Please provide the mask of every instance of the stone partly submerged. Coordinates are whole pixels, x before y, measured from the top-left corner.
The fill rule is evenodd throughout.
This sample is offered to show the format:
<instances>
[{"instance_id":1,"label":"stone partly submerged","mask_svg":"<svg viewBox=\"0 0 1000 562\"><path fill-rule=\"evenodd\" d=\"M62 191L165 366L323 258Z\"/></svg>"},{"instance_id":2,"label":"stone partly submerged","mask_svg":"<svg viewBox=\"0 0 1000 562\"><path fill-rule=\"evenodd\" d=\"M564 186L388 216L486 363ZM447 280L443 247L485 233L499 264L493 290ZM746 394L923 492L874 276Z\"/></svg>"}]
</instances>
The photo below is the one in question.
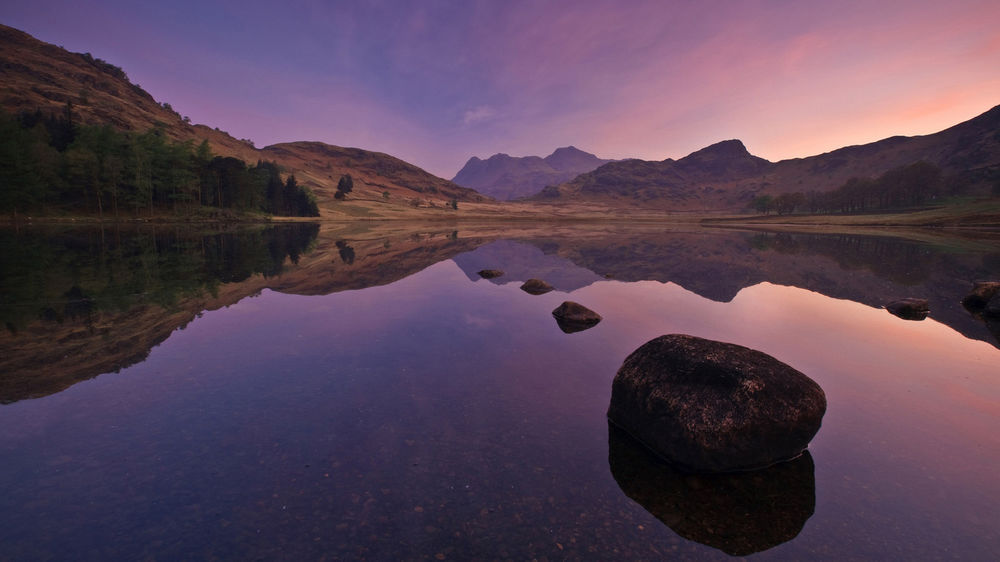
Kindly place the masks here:
<instances>
[{"instance_id":1,"label":"stone partly submerged","mask_svg":"<svg viewBox=\"0 0 1000 562\"><path fill-rule=\"evenodd\" d=\"M794 458L802 453L819 429L826 409L825 393L816 382L795 369L764 353L741 346L684 335L666 335L647 342L628 357L614 378L608 419L677 467L688 472L709 473L756 469Z\"/></svg>"},{"instance_id":2,"label":"stone partly submerged","mask_svg":"<svg viewBox=\"0 0 1000 562\"><path fill-rule=\"evenodd\" d=\"M975 317L983 321L988 329L999 342L1000 340L1000 281L980 281L974 283L972 290L962 301L962 305Z\"/></svg>"},{"instance_id":3,"label":"stone partly submerged","mask_svg":"<svg viewBox=\"0 0 1000 562\"><path fill-rule=\"evenodd\" d=\"M989 304L991 300L1000 295L1000 281L980 281L974 283L973 289L970 292L962 301L964 307L974 313L982 311Z\"/></svg>"},{"instance_id":4,"label":"stone partly submerged","mask_svg":"<svg viewBox=\"0 0 1000 562\"><path fill-rule=\"evenodd\" d=\"M808 450L795 459L755 471L700 475L684 473L659 459L625 432L609 423L609 464L612 475L624 493L682 537L718 549L732 556L745 556L772 548L796 537L815 510L815 488L814 465Z\"/></svg>"},{"instance_id":5,"label":"stone partly submerged","mask_svg":"<svg viewBox=\"0 0 1000 562\"><path fill-rule=\"evenodd\" d=\"M984 317L991 320L1000 319L1000 294L998 294L993 296L983 309L982 313Z\"/></svg>"},{"instance_id":6,"label":"stone partly submerged","mask_svg":"<svg viewBox=\"0 0 1000 562\"><path fill-rule=\"evenodd\" d=\"M566 333L573 333L585 330L594 327L602 320L602 316L594 311L578 303L570 301L565 301L552 312L561 330Z\"/></svg>"},{"instance_id":7,"label":"stone partly submerged","mask_svg":"<svg viewBox=\"0 0 1000 562\"><path fill-rule=\"evenodd\" d=\"M923 320L929 315L929 303L927 299L913 298L903 298L889 303L885 306L886 310L897 317L907 320L914 320L918 321Z\"/></svg>"},{"instance_id":8,"label":"stone partly submerged","mask_svg":"<svg viewBox=\"0 0 1000 562\"><path fill-rule=\"evenodd\" d=\"M496 269L484 269L477 272L480 277L486 279L493 279L504 275L504 271Z\"/></svg>"},{"instance_id":9,"label":"stone partly submerged","mask_svg":"<svg viewBox=\"0 0 1000 562\"><path fill-rule=\"evenodd\" d=\"M555 288L548 283L539 279L533 278L528 280L519 288L522 290L533 295L540 295L551 291Z\"/></svg>"}]
</instances>

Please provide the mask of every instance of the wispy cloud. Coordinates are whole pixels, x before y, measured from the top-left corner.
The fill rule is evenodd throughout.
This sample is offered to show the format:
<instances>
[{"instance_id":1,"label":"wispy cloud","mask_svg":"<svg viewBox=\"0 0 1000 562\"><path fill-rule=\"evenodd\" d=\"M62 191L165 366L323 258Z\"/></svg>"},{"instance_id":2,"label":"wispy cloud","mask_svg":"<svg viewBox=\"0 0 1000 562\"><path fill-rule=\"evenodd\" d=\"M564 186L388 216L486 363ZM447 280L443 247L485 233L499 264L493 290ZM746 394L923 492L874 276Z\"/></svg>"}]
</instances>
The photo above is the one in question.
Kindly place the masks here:
<instances>
[{"instance_id":1,"label":"wispy cloud","mask_svg":"<svg viewBox=\"0 0 1000 562\"><path fill-rule=\"evenodd\" d=\"M495 109L487 105L481 105L465 111L463 115L463 125L470 125L492 119L497 113Z\"/></svg>"}]
</instances>

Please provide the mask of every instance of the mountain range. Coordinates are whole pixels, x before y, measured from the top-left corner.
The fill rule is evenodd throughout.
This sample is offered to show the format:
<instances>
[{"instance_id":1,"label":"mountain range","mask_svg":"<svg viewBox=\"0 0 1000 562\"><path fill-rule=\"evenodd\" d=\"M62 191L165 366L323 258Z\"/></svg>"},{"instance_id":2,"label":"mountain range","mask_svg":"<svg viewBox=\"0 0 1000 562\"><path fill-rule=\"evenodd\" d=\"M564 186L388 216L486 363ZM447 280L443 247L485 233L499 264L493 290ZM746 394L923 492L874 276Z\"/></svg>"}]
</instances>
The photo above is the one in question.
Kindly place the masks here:
<instances>
[{"instance_id":1,"label":"mountain range","mask_svg":"<svg viewBox=\"0 0 1000 562\"><path fill-rule=\"evenodd\" d=\"M552 154L543 158L537 156L513 157L503 153L496 154L485 160L472 156L452 180L456 184L467 187L499 200L511 200L536 194L547 186L566 182L581 174L589 172L610 161L581 150L573 146L557 148Z\"/></svg>"},{"instance_id":2,"label":"mountain range","mask_svg":"<svg viewBox=\"0 0 1000 562\"><path fill-rule=\"evenodd\" d=\"M537 201L587 201L682 210L739 210L747 207L755 196L762 194L825 192L838 188L854 177L873 178L892 169L922 161L938 166L947 180L963 187L967 194L984 195L1000 181L1000 105L979 116L935 134L911 137L897 136L864 145L850 146L815 156L771 162L751 154L740 140L726 140L702 149L678 160L648 161L634 159L612 162L561 184L549 186L531 199Z\"/></svg>"},{"instance_id":3,"label":"mountain range","mask_svg":"<svg viewBox=\"0 0 1000 562\"><path fill-rule=\"evenodd\" d=\"M738 211L747 208L756 196L833 191L853 177L873 178L892 169L922 161L936 165L950 184L960 186L968 195L996 194L1000 185L1000 105L970 120L934 134L910 137L897 136L864 145L851 146L814 156L772 162L751 154L740 140L725 140L676 160L648 161L635 159L607 161L571 146L560 148L547 157L512 157L501 153L484 160L472 157L451 182L388 154L315 142L289 142L258 148L249 139L237 139L220 129L193 123L131 81L121 68L85 53L75 53L38 40L17 29L0 25L0 109L10 114L39 111L60 115L70 107L75 120L88 124L109 124L120 130L143 132L157 126L172 141L209 142L215 155L236 157L250 163L260 160L274 161L315 194L321 215L329 218L361 216L377 218L411 217L415 208L446 210L454 202L479 203L478 210L485 213L526 212L542 218L581 209L584 204L629 214L637 209L689 211ZM343 174L351 174L355 185L348 204L334 199L338 181ZM529 203L510 208L491 200L523 198ZM567 204L558 212L550 204Z\"/></svg>"}]
</instances>

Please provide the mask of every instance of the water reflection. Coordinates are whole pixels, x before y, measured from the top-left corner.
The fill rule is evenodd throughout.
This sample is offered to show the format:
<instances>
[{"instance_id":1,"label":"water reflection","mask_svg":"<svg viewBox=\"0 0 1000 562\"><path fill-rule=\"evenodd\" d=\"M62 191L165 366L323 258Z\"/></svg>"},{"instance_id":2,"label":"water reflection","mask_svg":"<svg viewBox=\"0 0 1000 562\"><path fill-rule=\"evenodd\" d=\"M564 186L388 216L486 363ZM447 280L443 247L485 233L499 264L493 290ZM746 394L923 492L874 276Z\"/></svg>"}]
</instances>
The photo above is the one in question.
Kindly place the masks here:
<instances>
[{"instance_id":1,"label":"water reflection","mask_svg":"<svg viewBox=\"0 0 1000 562\"><path fill-rule=\"evenodd\" d=\"M973 239L933 232L906 232L901 235L782 233L698 230L681 232L636 228L620 232L579 232L574 235L537 237L525 236L520 239L598 275L624 281L654 280L674 283L716 302L729 302L742 289L764 282L803 288L836 298L846 299L877 307L906 296L928 299L931 318L948 325L968 337L1000 345L1000 341L982 323L977 321L959 304L976 280L1000 278L1000 237L994 233L976 233Z\"/></svg>"},{"instance_id":2,"label":"water reflection","mask_svg":"<svg viewBox=\"0 0 1000 562\"><path fill-rule=\"evenodd\" d=\"M815 486L813 462L808 450L795 459L758 471L725 474L693 475L680 472L658 459L625 432L608 423L609 463L612 475L625 494L682 537L716 548L732 556L745 556L772 548L797 536L815 510Z\"/></svg>"},{"instance_id":3,"label":"water reflection","mask_svg":"<svg viewBox=\"0 0 1000 562\"><path fill-rule=\"evenodd\" d=\"M920 558L992 559L1000 546L1000 482L996 477L1000 391L995 371L1000 351L942 324L933 302L960 301L968 290L965 277L987 278L994 244L940 238L900 243L924 245L947 271L929 271L916 286L904 286L869 268L848 269L828 255L753 247L757 233L638 228L483 225L472 228L435 225L325 223L295 262L286 255L277 275L235 273L160 305L143 296L114 318L87 274L47 290L45 301L64 321L34 319L0 336L0 359L35 357L34 391L54 393L77 375L112 370L101 361L137 361L118 375L102 376L53 395L0 406L0 527L0 558L23 559L440 559L716 559L797 536L753 557L782 560ZM823 429L809 446L816 466L782 484L734 485L712 495L704 479L677 482L623 453L605 432L610 383L622 360L641 343L664 333L686 333L758 348L808 374L824 388L829 404ZM555 325L550 311L567 299L591 307L605 318L595 328L568 336ZM925 322L904 322L877 308L890 296L932 296L932 316ZM469 275L457 264L505 239L510 262L495 252L480 266L508 270L496 283ZM528 296L517 286L536 275L558 286L546 295ZM657 495L644 482L652 482L681 508L658 520ZM557 279L562 267L591 278L569 294ZM725 516L741 509L772 525L764 530ZM961 319L992 339L983 323L962 309ZM92 261L89 242L67 263ZM22 270L44 281L48 262ZM775 503L754 504L762 497L788 502L784 520ZM694 293L718 296L747 285L721 303ZM191 251L200 252L202 235L190 237ZM749 504L725 503L743 493Z\"/></svg>"},{"instance_id":4,"label":"water reflection","mask_svg":"<svg viewBox=\"0 0 1000 562\"><path fill-rule=\"evenodd\" d=\"M316 224L294 224L251 229L202 231L187 228L97 229L59 229L40 231L0 231L0 319L5 327L0 338L0 404L46 395L102 373L115 371L144 359L152 347L165 340L175 329L182 328L204 309L218 308L228 287L257 277L266 280L280 275L289 266L293 266L314 243L319 230Z\"/></svg>"},{"instance_id":5,"label":"water reflection","mask_svg":"<svg viewBox=\"0 0 1000 562\"><path fill-rule=\"evenodd\" d=\"M771 233L709 230L671 231L649 227L574 226L524 225L516 230L483 226L461 230L397 224L338 227L299 224L207 232L179 226L124 229L41 229L0 232L0 321L5 327L0 338L0 402L6 403L59 391L70 384L141 361L151 349L206 310L227 306L268 289L298 295L320 295L393 283L444 259L453 259L471 282L480 280L479 270L502 267L505 274L488 282L503 285L540 277L562 292L571 292L604 280L672 282L709 299L727 303L742 289L763 282L795 286L877 307L906 295L928 298L932 318L970 337L1000 344L1000 327L970 314L959 303L974 280L994 278L1000 273L1000 243L989 237L974 240L921 233L910 238L845 234Z\"/></svg>"}]
</instances>

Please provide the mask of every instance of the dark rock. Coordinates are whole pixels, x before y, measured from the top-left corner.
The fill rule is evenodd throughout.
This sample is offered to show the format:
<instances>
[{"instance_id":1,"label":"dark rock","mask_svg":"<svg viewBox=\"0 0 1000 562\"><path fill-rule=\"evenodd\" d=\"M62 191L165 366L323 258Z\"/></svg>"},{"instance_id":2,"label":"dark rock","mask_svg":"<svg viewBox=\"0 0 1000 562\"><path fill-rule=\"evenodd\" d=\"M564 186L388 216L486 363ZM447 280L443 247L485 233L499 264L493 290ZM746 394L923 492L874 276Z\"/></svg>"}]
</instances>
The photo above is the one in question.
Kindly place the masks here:
<instances>
[{"instance_id":1,"label":"dark rock","mask_svg":"<svg viewBox=\"0 0 1000 562\"><path fill-rule=\"evenodd\" d=\"M555 288L543 280L533 278L526 281L520 288L527 293L535 295L540 295L551 291Z\"/></svg>"},{"instance_id":2,"label":"dark rock","mask_svg":"<svg viewBox=\"0 0 1000 562\"><path fill-rule=\"evenodd\" d=\"M614 378L608 418L659 455L683 470L695 472L719 472L755 469L793 458L802 452L819 429L826 407L826 397L819 385L797 370L764 353L741 346L684 335L666 335L647 342L628 357Z\"/></svg>"},{"instance_id":3,"label":"dark rock","mask_svg":"<svg viewBox=\"0 0 1000 562\"><path fill-rule=\"evenodd\" d=\"M988 304L996 295L1000 294L1000 281L982 281L980 282L975 282L972 290L962 301L963 306L967 309L973 312L978 312L985 308Z\"/></svg>"},{"instance_id":4,"label":"dark rock","mask_svg":"<svg viewBox=\"0 0 1000 562\"><path fill-rule=\"evenodd\" d=\"M484 269L477 272L479 276L485 279L491 279L499 277L504 275L504 271L495 269Z\"/></svg>"},{"instance_id":5,"label":"dark rock","mask_svg":"<svg viewBox=\"0 0 1000 562\"><path fill-rule=\"evenodd\" d=\"M601 315L590 309L575 302L569 301L565 301L552 312L560 328L566 333L574 333L588 329L599 323L602 319Z\"/></svg>"},{"instance_id":6,"label":"dark rock","mask_svg":"<svg viewBox=\"0 0 1000 562\"><path fill-rule=\"evenodd\" d=\"M987 328L995 339L1000 343L1000 318L985 318L985 324Z\"/></svg>"},{"instance_id":7,"label":"dark rock","mask_svg":"<svg viewBox=\"0 0 1000 562\"><path fill-rule=\"evenodd\" d=\"M990 319L1000 319L1000 293L997 293L991 298L982 311L983 316Z\"/></svg>"},{"instance_id":8,"label":"dark rock","mask_svg":"<svg viewBox=\"0 0 1000 562\"><path fill-rule=\"evenodd\" d=\"M919 321L925 319L929 313L929 304L927 299L909 298L905 298L890 302L885 307L890 313L903 319Z\"/></svg>"},{"instance_id":9,"label":"dark rock","mask_svg":"<svg viewBox=\"0 0 1000 562\"><path fill-rule=\"evenodd\" d=\"M663 462L625 432L613 425L609 425L609 464L612 475L624 493L682 537L720 550L732 556L745 556L772 548L797 536L815 510L815 482L813 461L807 450L795 459L755 471L701 475L686 474Z\"/></svg>"}]
</instances>

